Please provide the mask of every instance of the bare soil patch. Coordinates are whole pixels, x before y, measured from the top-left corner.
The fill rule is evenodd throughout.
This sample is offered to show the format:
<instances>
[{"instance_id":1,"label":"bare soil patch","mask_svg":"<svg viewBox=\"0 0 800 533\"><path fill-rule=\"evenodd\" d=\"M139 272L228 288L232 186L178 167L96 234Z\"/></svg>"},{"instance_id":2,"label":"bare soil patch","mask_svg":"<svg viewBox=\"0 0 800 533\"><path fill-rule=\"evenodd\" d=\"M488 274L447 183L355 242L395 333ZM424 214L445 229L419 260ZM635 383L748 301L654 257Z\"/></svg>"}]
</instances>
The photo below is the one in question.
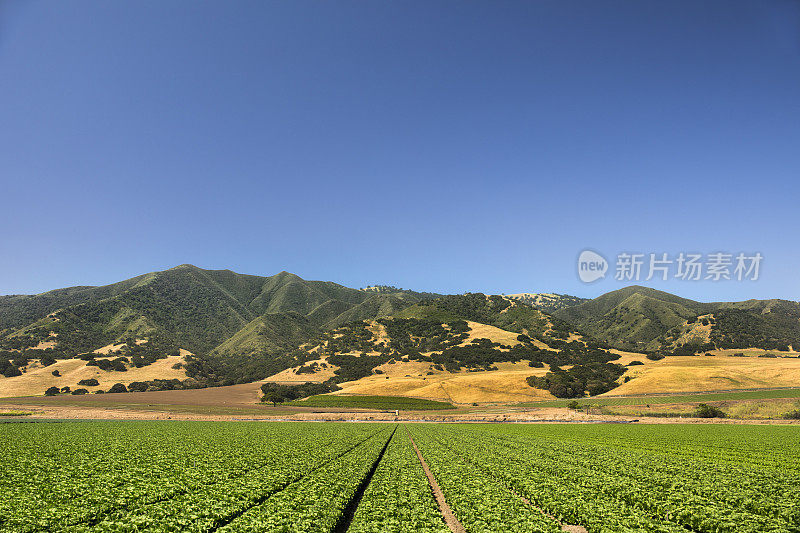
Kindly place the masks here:
<instances>
[{"instance_id":1,"label":"bare soil patch","mask_svg":"<svg viewBox=\"0 0 800 533\"><path fill-rule=\"evenodd\" d=\"M420 452L413 438L409 435L410 440L427 478L435 499L440 510L447 525L453 533L466 533L465 528L455 516L446 501L443 493L441 489Z\"/></svg>"}]
</instances>

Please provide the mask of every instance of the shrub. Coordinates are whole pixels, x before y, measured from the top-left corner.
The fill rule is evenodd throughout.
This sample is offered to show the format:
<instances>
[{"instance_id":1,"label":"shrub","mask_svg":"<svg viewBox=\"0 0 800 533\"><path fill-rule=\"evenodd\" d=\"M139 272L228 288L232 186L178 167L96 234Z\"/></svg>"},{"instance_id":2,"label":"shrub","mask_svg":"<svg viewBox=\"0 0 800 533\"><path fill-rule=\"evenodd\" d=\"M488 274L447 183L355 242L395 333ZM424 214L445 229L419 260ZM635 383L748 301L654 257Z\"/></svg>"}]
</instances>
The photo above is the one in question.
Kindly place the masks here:
<instances>
[{"instance_id":1,"label":"shrub","mask_svg":"<svg viewBox=\"0 0 800 533\"><path fill-rule=\"evenodd\" d=\"M40 358L40 362L42 366L46 367L56 363L56 360L51 355L47 355Z\"/></svg>"},{"instance_id":2,"label":"shrub","mask_svg":"<svg viewBox=\"0 0 800 533\"><path fill-rule=\"evenodd\" d=\"M60 391L58 387L53 386L49 388L45 391L45 395L48 396L54 396L60 393Z\"/></svg>"},{"instance_id":3,"label":"shrub","mask_svg":"<svg viewBox=\"0 0 800 533\"><path fill-rule=\"evenodd\" d=\"M644 363L640 361L636 360L632 360L627 366L631 366L644 365Z\"/></svg>"},{"instance_id":4,"label":"shrub","mask_svg":"<svg viewBox=\"0 0 800 533\"><path fill-rule=\"evenodd\" d=\"M540 361L530 361L528 364L529 367L538 368L542 368L544 367L544 363Z\"/></svg>"},{"instance_id":5,"label":"shrub","mask_svg":"<svg viewBox=\"0 0 800 533\"><path fill-rule=\"evenodd\" d=\"M78 385L91 386L98 386L99 384L98 380L94 378L91 378L87 379L79 380Z\"/></svg>"},{"instance_id":6,"label":"shrub","mask_svg":"<svg viewBox=\"0 0 800 533\"><path fill-rule=\"evenodd\" d=\"M90 392L86 389L84 388L80 388L71 392L72 395L82 395L87 394Z\"/></svg>"},{"instance_id":7,"label":"shrub","mask_svg":"<svg viewBox=\"0 0 800 533\"><path fill-rule=\"evenodd\" d=\"M60 372L57 370L53 370L51 374L56 377L61 377Z\"/></svg>"},{"instance_id":8,"label":"shrub","mask_svg":"<svg viewBox=\"0 0 800 533\"><path fill-rule=\"evenodd\" d=\"M128 391L133 392L142 392L147 391L149 385L145 382L131 382L128 386Z\"/></svg>"},{"instance_id":9,"label":"shrub","mask_svg":"<svg viewBox=\"0 0 800 533\"><path fill-rule=\"evenodd\" d=\"M646 358L653 361L657 361L663 359L664 359L665 355L658 354L652 353L654 354L650 354L646 355Z\"/></svg>"},{"instance_id":10,"label":"shrub","mask_svg":"<svg viewBox=\"0 0 800 533\"><path fill-rule=\"evenodd\" d=\"M576 400L573 400L568 403L567 404L567 408L570 409L574 410L578 410L581 408L581 404Z\"/></svg>"},{"instance_id":11,"label":"shrub","mask_svg":"<svg viewBox=\"0 0 800 533\"><path fill-rule=\"evenodd\" d=\"M128 392L128 389L124 384L120 383L116 383L110 388L108 392L111 393L123 393Z\"/></svg>"},{"instance_id":12,"label":"shrub","mask_svg":"<svg viewBox=\"0 0 800 533\"><path fill-rule=\"evenodd\" d=\"M701 403L696 407L694 414L696 417L703 418L725 418L726 414L718 408L711 406L707 404Z\"/></svg>"},{"instance_id":13,"label":"shrub","mask_svg":"<svg viewBox=\"0 0 800 533\"><path fill-rule=\"evenodd\" d=\"M18 367L13 365L9 365L6 369L3 375L7 378L21 376L22 374Z\"/></svg>"},{"instance_id":14,"label":"shrub","mask_svg":"<svg viewBox=\"0 0 800 533\"><path fill-rule=\"evenodd\" d=\"M796 420L800 420L800 409L786 413L783 416L784 419Z\"/></svg>"},{"instance_id":15,"label":"shrub","mask_svg":"<svg viewBox=\"0 0 800 533\"><path fill-rule=\"evenodd\" d=\"M70 387L68 386L64 386L66 387L62 387L60 390L61 393L69 393L70 391Z\"/></svg>"}]
</instances>

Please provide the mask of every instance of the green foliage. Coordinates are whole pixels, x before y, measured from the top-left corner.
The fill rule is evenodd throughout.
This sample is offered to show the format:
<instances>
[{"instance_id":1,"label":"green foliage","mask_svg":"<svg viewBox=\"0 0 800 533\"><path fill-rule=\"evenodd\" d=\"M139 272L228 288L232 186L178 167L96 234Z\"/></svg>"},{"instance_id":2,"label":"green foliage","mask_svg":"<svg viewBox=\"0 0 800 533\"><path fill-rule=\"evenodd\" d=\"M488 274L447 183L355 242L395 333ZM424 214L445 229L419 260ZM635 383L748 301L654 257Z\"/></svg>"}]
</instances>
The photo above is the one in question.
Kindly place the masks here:
<instances>
[{"instance_id":1,"label":"green foliage","mask_svg":"<svg viewBox=\"0 0 800 533\"><path fill-rule=\"evenodd\" d=\"M652 351L665 350L674 351L676 355L689 355L715 348L739 348L750 347L786 351L790 345L800 345L800 303L781 300L754 300L732 303L701 303L645 287L632 286L608 293L589 301L557 311L556 316L569 322L590 336L611 343L617 348ZM678 338L682 330L698 322L704 326L711 325L711 342L700 346L671 346Z\"/></svg>"},{"instance_id":2,"label":"green foliage","mask_svg":"<svg viewBox=\"0 0 800 533\"><path fill-rule=\"evenodd\" d=\"M7 366L2 374L7 378L17 377L22 375L22 373L18 367L11 364Z\"/></svg>"},{"instance_id":3,"label":"green foliage","mask_svg":"<svg viewBox=\"0 0 800 533\"><path fill-rule=\"evenodd\" d=\"M718 408L704 403L700 403L696 408L694 412L694 416L701 418L725 418L726 414Z\"/></svg>"},{"instance_id":4,"label":"green foliage","mask_svg":"<svg viewBox=\"0 0 800 533\"><path fill-rule=\"evenodd\" d=\"M427 479L406 432L399 428L394 434L358 506L348 529L348 533L402 533L406 531L418 533L449 533L450 529L445 525L429 487Z\"/></svg>"},{"instance_id":5,"label":"green foliage","mask_svg":"<svg viewBox=\"0 0 800 533\"><path fill-rule=\"evenodd\" d=\"M261 386L261 390L263 394L261 402L276 404L292 401L314 395L323 394L334 391L340 388L330 381L325 383L307 383L295 385L285 385L273 383L266 383Z\"/></svg>"},{"instance_id":6,"label":"green foliage","mask_svg":"<svg viewBox=\"0 0 800 533\"><path fill-rule=\"evenodd\" d=\"M618 385L617 380L625 371L625 367L619 364L592 362L590 363L574 365L570 369L566 370L551 366L551 371L542 377L536 376L529 376L526 381L532 387L547 390L558 398L580 398L586 395L595 396L609 391Z\"/></svg>"},{"instance_id":7,"label":"green foliage","mask_svg":"<svg viewBox=\"0 0 800 533\"><path fill-rule=\"evenodd\" d=\"M107 371L126 372L128 368L126 364L130 361L125 357L119 357L114 359L94 358L88 361L86 366L96 366L102 370Z\"/></svg>"},{"instance_id":8,"label":"green foliage","mask_svg":"<svg viewBox=\"0 0 800 533\"><path fill-rule=\"evenodd\" d=\"M391 359L389 355L383 354L375 356L362 356L346 354L336 354L328 357L328 363L339 367L335 372L336 377L335 381L340 383L344 382L357 380L372 374L375 367L386 363Z\"/></svg>"},{"instance_id":9,"label":"green foliage","mask_svg":"<svg viewBox=\"0 0 800 533\"><path fill-rule=\"evenodd\" d=\"M519 524L539 508L569 524L578 524L591 531L642 531L666 533L695 532L760 533L764 531L793 531L798 518L797 506L790 496L797 488L796 428L744 427L713 425L507 425L414 425L409 429L445 493L445 497L467 530L483 530L480 525L488 518L498 531L548 531L545 525ZM519 506L520 496L536 506ZM763 443L775 443L766 450Z\"/></svg>"},{"instance_id":10,"label":"green foliage","mask_svg":"<svg viewBox=\"0 0 800 533\"><path fill-rule=\"evenodd\" d=\"M443 350L463 342L468 336L469 327L464 320L453 319L443 323L437 319L427 318L401 318L379 319L378 322L383 325L390 339L387 348L394 351L397 356L411 355L415 356L421 352Z\"/></svg>"},{"instance_id":11,"label":"green foliage","mask_svg":"<svg viewBox=\"0 0 800 533\"><path fill-rule=\"evenodd\" d=\"M790 345L800 346L800 305L795 302L777 301L759 302L765 304L746 308L724 308L714 312L715 322L712 327L711 339L718 348L733 348L752 347L773 350L787 351ZM769 308L769 312L764 311Z\"/></svg>"},{"instance_id":12,"label":"green foliage","mask_svg":"<svg viewBox=\"0 0 800 533\"><path fill-rule=\"evenodd\" d=\"M2 460L4 489L0 494L1 528L8 531L272 531L310 532L347 530L356 533L447 532L413 446L418 448L453 512L467 531L557 533L566 524L578 524L592 531L620 531L730 533L792 532L800 519L794 495L800 490L800 459L797 454L797 426L576 424L381 424L109 421L50 424L10 424L3 427ZM349 528L346 517L354 510Z\"/></svg>"}]
</instances>

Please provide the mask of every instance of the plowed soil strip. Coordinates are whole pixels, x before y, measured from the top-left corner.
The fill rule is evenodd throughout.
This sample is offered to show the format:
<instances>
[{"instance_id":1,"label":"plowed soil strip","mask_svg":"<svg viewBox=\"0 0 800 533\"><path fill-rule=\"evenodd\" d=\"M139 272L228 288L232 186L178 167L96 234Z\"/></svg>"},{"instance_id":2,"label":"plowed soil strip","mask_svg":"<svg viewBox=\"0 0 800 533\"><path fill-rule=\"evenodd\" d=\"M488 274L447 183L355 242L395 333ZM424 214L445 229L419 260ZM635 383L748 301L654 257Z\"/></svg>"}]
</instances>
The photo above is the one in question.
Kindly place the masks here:
<instances>
[{"instance_id":1,"label":"plowed soil strip","mask_svg":"<svg viewBox=\"0 0 800 533\"><path fill-rule=\"evenodd\" d=\"M453 533L466 533L465 529L455 516L446 501L441 489L416 445L413 438L409 435L413 447L422 466L430 485L437 503L444 518L446 524Z\"/></svg>"}]
</instances>

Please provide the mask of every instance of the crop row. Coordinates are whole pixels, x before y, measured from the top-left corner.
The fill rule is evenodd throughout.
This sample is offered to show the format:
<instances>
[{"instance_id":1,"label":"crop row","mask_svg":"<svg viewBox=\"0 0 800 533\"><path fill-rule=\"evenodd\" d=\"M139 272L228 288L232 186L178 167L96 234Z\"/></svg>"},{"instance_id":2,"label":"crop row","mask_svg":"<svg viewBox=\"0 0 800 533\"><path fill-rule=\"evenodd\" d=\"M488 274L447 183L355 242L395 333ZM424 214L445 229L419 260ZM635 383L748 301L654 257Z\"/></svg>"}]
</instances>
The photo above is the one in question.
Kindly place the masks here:
<instances>
[{"instance_id":1,"label":"crop row","mask_svg":"<svg viewBox=\"0 0 800 533\"><path fill-rule=\"evenodd\" d=\"M405 429L397 429L358 506L347 533L404 533L410 531L418 533L449 533L431 492L428 481Z\"/></svg>"}]
</instances>

